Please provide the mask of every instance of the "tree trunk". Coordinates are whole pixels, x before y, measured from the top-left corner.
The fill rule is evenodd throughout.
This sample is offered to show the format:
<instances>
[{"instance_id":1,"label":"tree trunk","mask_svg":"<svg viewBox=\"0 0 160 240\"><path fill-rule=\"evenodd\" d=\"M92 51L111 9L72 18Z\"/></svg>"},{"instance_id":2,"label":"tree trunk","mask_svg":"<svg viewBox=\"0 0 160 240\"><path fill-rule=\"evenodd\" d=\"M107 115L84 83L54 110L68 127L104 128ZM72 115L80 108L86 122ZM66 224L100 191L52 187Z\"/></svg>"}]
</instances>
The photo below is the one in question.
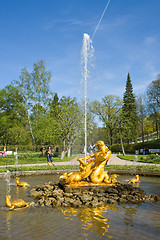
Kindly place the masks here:
<instances>
[{"instance_id":1,"label":"tree trunk","mask_svg":"<svg viewBox=\"0 0 160 240\"><path fill-rule=\"evenodd\" d=\"M69 146L68 149L67 153L67 157L70 157L71 153L71 146Z\"/></svg>"},{"instance_id":2,"label":"tree trunk","mask_svg":"<svg viewBox=\"0 0 160 240\"><path fill-rule=\"evenodd\" d=\"M122 151L123 153L123 157L125 154L125 152L122 138L121 130L119 131L120 133L120 138Z\"/></svg>"},{"instance_id":3,"label":"tree trunk","mask_svg":"<svg viewBox=\"0 0 160 240\"><path fill-rule=\"evenodd\" d=\"M61 155L61 159L62 161L66 153L66 151L62 150Z\"/></svg>"},{"instance_id":4,"label":"tree trunk","mask_svg":"<svg viewBox=\"0 0 160 240\"><path fill-rule=\"evenodd\" d=\"M28 110L27 111L28 123L31 136L33 144L36 145L35 139L33 133L31 124Z\"/></svg>"},{"instance_id":5,"label":"tree trunk","mask_svg":"<svg viewBox=\"0 0 160 240\"><path fill-rule=\"evenodd\" d=\"M143 120L141 125L142 129L142 142L144 142L144 130L143 127L144 129L143 124Z\"/></svg>"},{"instance_id":6,"label":"tree trunk","mask_svg":"<svg viewBox=\"0 0 160 240\"><path fill-rule=\"evenodd\" d=\"M63 159L66 153L65 148L65 139L63 139L62 146L63 146L61 154L61 161Z\"/></svg>"},{"instance_id":7,"label":"tree trunk","mask_svg":"<svg viewBox=\"0 0 160 240\"><path fill-rule=\"evenodd\" d=\"M158 122L157 118L156 121L156 126L157 138L158 140L159 135Z\"/></svg>"}]
</instances>

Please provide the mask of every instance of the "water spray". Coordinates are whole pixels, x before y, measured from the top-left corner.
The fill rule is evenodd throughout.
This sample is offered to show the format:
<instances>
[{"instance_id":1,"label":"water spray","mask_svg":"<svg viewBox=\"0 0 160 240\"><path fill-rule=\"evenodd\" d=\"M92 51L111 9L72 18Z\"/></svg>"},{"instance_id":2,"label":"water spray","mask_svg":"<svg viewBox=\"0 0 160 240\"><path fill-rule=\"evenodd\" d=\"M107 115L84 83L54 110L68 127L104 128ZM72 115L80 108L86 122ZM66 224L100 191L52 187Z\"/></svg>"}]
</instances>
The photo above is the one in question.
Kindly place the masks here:
<instances>
[{"instance_id":1,"label":"water spray","mask_svg":"<svg viewBox=\"0 0 160 240\"><path fill-rule=\"evenodd\" d=\"M84 150L85 156L86 158L87 152L87 80L89 76L89 64L87 64L93 60L91 60L93 57L94 49L92 45L92 41L96 33L104 15L107 9L110 2L110 0L108 0L107 4L96 27L94 32L92 38L86 33L84 33L83 42L82 50L81 55L82 55L81 59L82 69L82 79L81 83L84 83L84 95L85 120L85 145Z\"/></svg>"},{"instance_id":2,"label":"water spray","mask_svg":"<svg viewBox=\"0 0 160 240\"><path fill-rule=\"evenodd\" d=\"M85 149L84 147L85 156L86 158L87 152L87 81L89 77L90 69L89 71L90 65L89 63L92 61L94 50L94 49L92 45L92 40L91 40L89 35L85 33L84 32L83 43L81 55L82 74L82 78L81 83L85 84L84 85L84 97L85 121Z\"/></svg>"}]
</instances>

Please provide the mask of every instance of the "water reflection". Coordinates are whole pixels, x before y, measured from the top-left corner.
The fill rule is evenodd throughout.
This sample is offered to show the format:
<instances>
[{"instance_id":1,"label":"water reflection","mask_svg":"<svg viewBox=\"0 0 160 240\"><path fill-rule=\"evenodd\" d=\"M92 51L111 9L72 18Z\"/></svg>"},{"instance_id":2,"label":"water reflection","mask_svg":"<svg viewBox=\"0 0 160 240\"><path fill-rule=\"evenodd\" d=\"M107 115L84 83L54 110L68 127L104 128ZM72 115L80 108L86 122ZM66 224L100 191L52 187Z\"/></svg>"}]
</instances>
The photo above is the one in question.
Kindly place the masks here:
<instances>
[{"instance_id":1,"label":"water reflection","mask_svg":"<svg viewBox=\"0 0 160 240\"><path fill-rule=\"evenodd\" d=\"M10 239L14 240L21 239L25 240L32 239L42 240L46 238L50 240L54 239L59 240L63 239L68 240L72 239L81 240L81 239L92 240L100 239L101 240L112 239L116 240L123 239L123 240L138 239L144 240L149 239L159 240L160 230L160 202L153 202L155 203L148 202L140 204L107 205L102 207L90 208L52 208L42 207L37 208L32 207L15 211L8 211L5 207L6 184L4 179L0 179L0 216L1 214L0 223L0 239ZM140 188L144 189L148 193L160 193L160 178L141 178ZM55 179L53 175L47 176L33 176L23 177L23 180L28 182L32 187L39 184L42 184L49 181L56 182L58 178L57 175ZM33 199L29 197L29 189L18 188L14 185L11 185L10 193L13 199L21 198L28 202L33 201ZM123 176L124 182L130 176ZM11 179L11 182L15 182L15 179Z\"/></svg>"},{"instance_id":2,"label":"water reflection","mask_svg":"<svg viewBox=\"0 0 160 240\"><path fill-rule=\"evenodd\" d=\"M105 233L107 233L110 226L109 221L110 223L110 220L104 216L103 217L104 213L107 213L107 209L110 208L111 210L111 207L107 206L101 206L103 207L88 208L84 208L76 209L71 207L69 208L62 209L61 211L65 216L67 219L74 220L74 217L78 217L80 219L81 223L81 228L87 230L89 230L98 234L98 238L96 239L100 239ZM118 208L116 206L112 206L112 211L113 209L115 213L116 212ZM112 238L110 237L113 237L109 235L108 237Z\"/></svg>"}]
</instances>

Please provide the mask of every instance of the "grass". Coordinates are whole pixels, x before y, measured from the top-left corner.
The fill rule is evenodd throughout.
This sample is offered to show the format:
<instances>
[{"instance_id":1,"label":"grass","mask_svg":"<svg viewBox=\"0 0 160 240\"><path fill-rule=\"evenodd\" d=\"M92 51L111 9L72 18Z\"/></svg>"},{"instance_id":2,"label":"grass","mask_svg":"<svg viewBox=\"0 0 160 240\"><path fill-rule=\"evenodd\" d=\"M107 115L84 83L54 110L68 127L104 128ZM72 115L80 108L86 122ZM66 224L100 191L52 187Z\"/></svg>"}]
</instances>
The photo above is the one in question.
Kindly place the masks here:
<instances>
[{"instance_id":1,"label":"grass","mask_svg":"<svg viewBox=\"0 0 160 240\"><path fill-rule=\"evenodd\" d=\"M132 161L136 161L145 163L149 163L160 164L160 155L152 154L148 155L126 155L125 156L121 155L117 155L120 159ZM135 156L138 158L136 159L135 160Z\"/></svg>"},{"instance_id":2,"label":"grass","mask_svg":"<svg viewBox=\"0 0 160 240\"><path fill-rule=\"evenodd\" d=\"M15 166L9 167L7 166L10 165L15 165L16 158L13 155L11 156L0 157L0 165L4 165L5 166L0 168L0 173L5 172L8 170L12 172L13 171L23 171L54 170L78 170L80 166L74 165L57 165L55 166L49 165L38 166L40 165L34 166L23 166L23 164L28 164L32 163L34 164L43 163L47 163L47 159L45 155L43 155L40 153L29 153L25 154L18 154L18 164L22 165L17 168ZM127 165L106 165L105 170L109 169L120 170L126 170L130 171L134 170L149 171L153 171L160 172L160 166L149 165L145 166ZM156 163L160 163L160 156L155 154L153 155L148 155L144 156L140 155L136 156L138 157L137 161L146 162ZM119 158L127 160L134 161L135 159L135 155L128 155L122 156L124 155L118 155ZM76 156L71 156L70 158L64 157L63 161L58 157L53 157L53 161L55 162L68 161L74 158Z\"/></svg>"},{"instance_id":3,"label":"grass","mask_svg":"<svg viewBox=\"0 0 160 240\"><path fill-rule=\"evenodd\" d=\"M31 171L46 170L77 170L79 169L78 165L56 165L58 166L46 165L40 166L36 165L38 166L21 166L17 168L15 167L7 167L7 165L4 169L4 167L0 167L0 171L1 173L3 172L7 172L8 169L10 172L17 171L17 170L21 172L22 171Z\"/></svg>"},{"instance_id":4,"label":"grass","mask_svg":"<svg viewBox=\"0 0 160 240\"><path fill-rule=\"evenodd\" d=\"M36 154L30 153L32 154L18 154L18 164L34 164L43 163L47 162L47 158L46 156L41 154L42 153L34 153ZM10 155L12 156L8 156L0 157L0 165L15 165L16 159L14 155ZM71 160L76 156L72 156L68 158L66 157L65 156L63 160L60 159L60 157L52 157L53 161L56 162L69 161Z\"/></svg>"},{"instance_id":5,"label":"grass","mask_svg":"<svg viewBox=\"0 0 160 240\"><path fill-rule=\"evenodd\" d=\"M160 172L160 166L150 165L141 166L135 165L107 165L109 166L105 167L105 170L109 169L120 170L131 170L129 171L133 170L148 171L153 171Z\"/></svg>"},{"instance_id":6,"label":"grass","mask_svg":"<svg viewBox=\"0 0 160 240\"><path fill-rule=\"evenodd\" d=\"M1 173L6 171L9 170L10 172L17 171L17 170L21 172L22 171L30 171L47 170L73 170L71 171L79 170L79 166L77 165L59 165L55 166L49 165L51 166L46 165L40 166L36 165L38 166L22 166L18 167L18 169L15 167L10 167L2 168L1 166L0 171ZM160 172L160 166L150 165L144 166L126 165L107 165L105 168L105 170L126 170L131 171L136 170L145 171L156 172Z\"/></svg>"}]
</instances>

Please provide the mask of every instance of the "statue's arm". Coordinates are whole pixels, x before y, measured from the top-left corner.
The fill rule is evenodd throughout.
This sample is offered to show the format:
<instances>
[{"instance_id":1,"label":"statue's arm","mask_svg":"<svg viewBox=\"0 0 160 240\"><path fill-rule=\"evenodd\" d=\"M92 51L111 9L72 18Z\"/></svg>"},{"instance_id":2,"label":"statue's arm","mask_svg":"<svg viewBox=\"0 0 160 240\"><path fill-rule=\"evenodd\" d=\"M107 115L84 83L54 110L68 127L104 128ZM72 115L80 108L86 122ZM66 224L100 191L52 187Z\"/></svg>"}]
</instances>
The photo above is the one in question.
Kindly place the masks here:
<instances>
[{"instance_id":1,"label":"statue's arm","mask_svg":"<svg viewBox=\"0 0 160 240\"><path fill-rule=\"evenodd\" d=\"M82 159L82 161L90 159L95 157L95 154L91 154L91 155L81 158L76 158L78 159L76 160L81 162Z\"/></svg>"},{"instance_id":2,"label":"statue's arm","mask_svg":"<svg viewBox=\"0 0 160 240\"><path fill-rule=\"evenodd\" d=\"M105 157L104 158L105 160L109 160L110 157L112 152L109 150L108 151Z\"/></svg>"}]
</instances>

